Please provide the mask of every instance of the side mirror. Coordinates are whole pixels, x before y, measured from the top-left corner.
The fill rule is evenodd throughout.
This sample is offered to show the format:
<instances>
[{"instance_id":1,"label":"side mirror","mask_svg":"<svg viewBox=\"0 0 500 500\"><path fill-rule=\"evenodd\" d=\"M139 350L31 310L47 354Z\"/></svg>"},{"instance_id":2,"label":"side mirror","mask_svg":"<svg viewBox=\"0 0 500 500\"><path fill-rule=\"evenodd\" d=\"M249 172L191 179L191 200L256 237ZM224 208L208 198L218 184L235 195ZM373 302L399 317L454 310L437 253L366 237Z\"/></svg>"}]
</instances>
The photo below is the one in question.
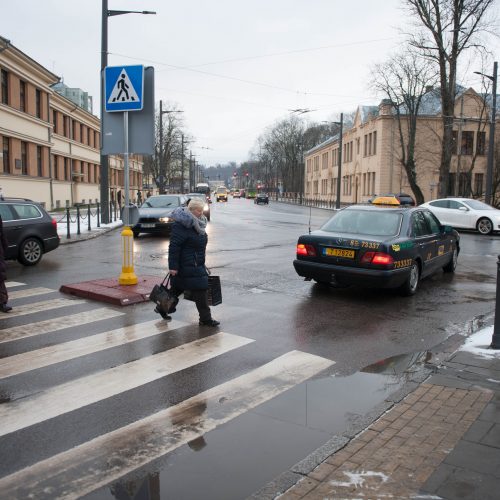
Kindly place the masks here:
<instances>
[{"instance_id":1,"label":"side mirror","mask_svg":"<svg viewBox=\"0 0 500 500\"><path fill-rule=\"evenodd\" d=\"M462 211L466 212L470 210L466 207L462 205L462 207L461 205L458 209L461 211Z\"/></svg>"}]
</instances>

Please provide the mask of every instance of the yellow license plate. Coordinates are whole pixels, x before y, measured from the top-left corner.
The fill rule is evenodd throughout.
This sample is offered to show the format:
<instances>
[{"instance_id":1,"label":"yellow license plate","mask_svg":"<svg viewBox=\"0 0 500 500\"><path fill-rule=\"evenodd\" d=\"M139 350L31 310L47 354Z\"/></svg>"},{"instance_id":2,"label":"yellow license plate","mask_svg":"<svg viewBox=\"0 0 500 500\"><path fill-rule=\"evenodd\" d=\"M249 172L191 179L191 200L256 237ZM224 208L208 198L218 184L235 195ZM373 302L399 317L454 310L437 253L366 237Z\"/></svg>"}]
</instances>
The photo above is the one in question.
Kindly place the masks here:
<instances>
[{"instance_id":1,"label":"yellow license plate","mask_svg":"<svg viewBox=\"0 0 500 500\"><path fill-rule=\"evenodd\" d=\"M354 259L355 255L355 251L353 250L334 248L326 248L324 253L328 256L333 256Z\"/></svg>"}]
</instances>

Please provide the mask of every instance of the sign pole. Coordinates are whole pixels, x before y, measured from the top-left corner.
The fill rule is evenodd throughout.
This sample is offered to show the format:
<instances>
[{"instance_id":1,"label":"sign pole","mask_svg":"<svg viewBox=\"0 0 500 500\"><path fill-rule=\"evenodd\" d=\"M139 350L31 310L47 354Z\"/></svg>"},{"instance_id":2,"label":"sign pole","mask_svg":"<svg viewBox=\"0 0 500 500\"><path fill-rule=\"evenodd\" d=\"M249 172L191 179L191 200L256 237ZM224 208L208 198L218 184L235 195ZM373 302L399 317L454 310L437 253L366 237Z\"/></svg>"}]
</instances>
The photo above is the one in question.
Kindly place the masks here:
<instances>
[{"instance_id":1,"label":"sign pole","mask_svg":"<svg viewBox=\"0 0 500 500\"><path fill-rule=\"evenodd\" d=\"M129 225L129 164L128 115L128 111L124 111L123 115L124 129L124 143L125 147L124 156L124 178L125 200L125 205L123 209L123 218L124 228L121 234L122 235L123 251L122 271L118 280L120 285L134 285L138 283L138 277L135 275L133 262L134 258L133 251L133 233Z\"/></svg>"}]
</instances>

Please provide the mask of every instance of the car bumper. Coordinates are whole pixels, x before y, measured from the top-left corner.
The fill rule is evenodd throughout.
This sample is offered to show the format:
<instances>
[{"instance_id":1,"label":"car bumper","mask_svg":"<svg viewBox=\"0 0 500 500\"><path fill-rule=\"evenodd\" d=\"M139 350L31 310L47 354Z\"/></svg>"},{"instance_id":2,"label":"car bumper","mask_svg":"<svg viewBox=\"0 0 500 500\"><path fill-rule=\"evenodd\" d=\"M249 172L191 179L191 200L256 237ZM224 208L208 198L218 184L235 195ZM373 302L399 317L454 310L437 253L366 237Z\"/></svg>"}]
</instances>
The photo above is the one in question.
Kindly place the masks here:
<instances>
[{"instance_id":1,"label":"car bumper","mask_svg":"<svg viewBox=\"0 0 500 500\"><path fill-rule=\"evenodd\" d=\"M409 268L386 270L371 269L341 266L298 260L294 260L293 265L298 275L316 280L321 282L334 283L345 285L355 285L367 287L395 288L402 285L406 280L409 274Z\"/></svg>"},{"instance_id":2,"label":"car bumper","mask_svg":"<svg viewBox=\"0 0 500 500\"><path fill-rule=\"evenodd\" d=\"M59 247L60 243L60 238L59 236L55 236L53 237L44 239L44 252L46 253L51 251L54 250Z\"/></svg>"}]
</instances>

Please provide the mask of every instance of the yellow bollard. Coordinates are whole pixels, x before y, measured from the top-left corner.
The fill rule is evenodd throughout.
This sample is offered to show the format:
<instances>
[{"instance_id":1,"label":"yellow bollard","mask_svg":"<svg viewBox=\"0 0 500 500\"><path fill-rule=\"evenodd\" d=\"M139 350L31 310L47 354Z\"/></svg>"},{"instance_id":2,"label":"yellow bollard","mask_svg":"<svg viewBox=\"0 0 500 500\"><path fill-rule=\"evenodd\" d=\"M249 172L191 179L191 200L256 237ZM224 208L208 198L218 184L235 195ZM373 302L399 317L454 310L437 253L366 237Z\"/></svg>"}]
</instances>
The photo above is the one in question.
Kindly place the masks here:
<instances>
[{"instance_id":1,"label":"yellow bollard","mask_svg":"<svg viewBox=\"0 0 500 500\"><path fill-rule=\"evenodd\" d=\"M123 258L122 271L119 277L118 281L120 285L134 285L138 283L138 279L134 272L133 259L133 233L130 227L126 226L123 230L121 234L123 243Z\"/></svg>"}]
</instances>

